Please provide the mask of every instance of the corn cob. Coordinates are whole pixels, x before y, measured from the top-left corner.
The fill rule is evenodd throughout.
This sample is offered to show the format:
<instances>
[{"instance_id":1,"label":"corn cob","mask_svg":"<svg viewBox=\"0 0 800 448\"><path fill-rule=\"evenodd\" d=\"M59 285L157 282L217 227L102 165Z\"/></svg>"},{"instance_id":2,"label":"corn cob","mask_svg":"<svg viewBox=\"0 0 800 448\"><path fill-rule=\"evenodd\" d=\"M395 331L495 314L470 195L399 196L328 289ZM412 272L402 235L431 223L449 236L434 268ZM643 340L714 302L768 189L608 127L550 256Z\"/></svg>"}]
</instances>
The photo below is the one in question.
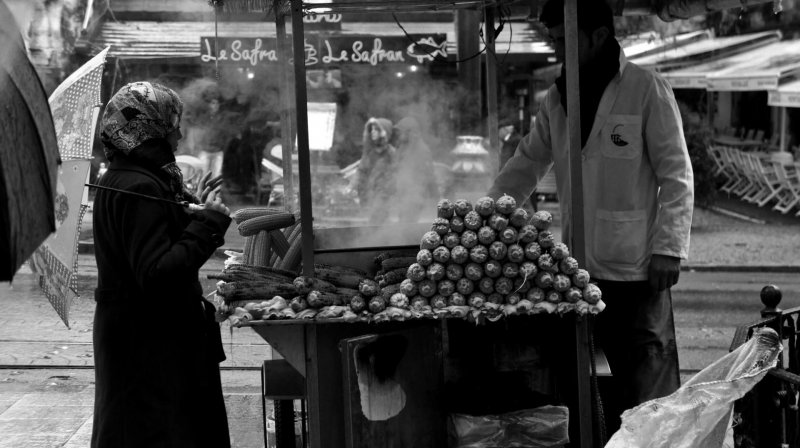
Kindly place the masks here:
<instances>
[{"instance_id":1,"label":"corn cob","mask_svg":"<svg viewBox=\"0 0 800 448\"><path fill-rule=\"evenodd\" d=\"M441 295L447 297L453 294L456 290L456 286L454 282L450 280L443 280L438 283L437 288L437 292Z\"/></svg>"},{"instance_id":2,"label":"corn cob","mask_svg":"<svg viewBox=\"0 0 800 448\"><path fill-rule=\"evenodd\" d=\"M371 279L365 278L360 281L358 285L358 290L360 294L366 297L371 297L380 294L380 287L377 282Z\"/></svg>"},{"instance_id":3,"label":"corn cob","mask_svg":"<svg viewBox=\"0 0 800 448\"><path fill-rule=\"evenodd\" d=\"M310 291L315 290L330 292L336 292L336 286L326 281L321 279L303 276L298 276L292 282L296 289L298 294L308 294Z\"/></svg>"},{"instance_id":4,"label":"corn cob","mask_svg":"<svg viewBox=\"0 0 800 448\"><path fill-rule=\"evenodd\" d=\"M469 259L469 250L463 246L459 245L451 249L451 260L452 262L460 265L466 263Z\"/></svg>"},{"instance_id":5,"label":"corn cob","mask_svg":"<svg viewBox=\"0 0 800 448\"><path fill-rule=\"evenodd\" d=\"M400 292L400 284L392 284L394 285L389 285L385 287L382 287L378 295L379 295L388 303L392 295L396 293Z\"/></svg>"},{"instance_id":6,"label":"corn cob","mask_svg":"<svg viewBox=\"0 0 800 448\"><path fill-rule=\"evenodd\" d=\"M331 292L312 290L307 294L307 300L310 307L315 308L320 308L326 306L339 306L349 304L349 302L353 296L342 295L335 292Z\"/></svg>"},{"instance_id":7,"label":"corn cob","mask_svg":"<svg viewBox=\"0 0 800 448\"><path fill-rule=\"evenodd\" d=\"M220 283L217 287L217 294L223 297L226 301L256 299L270 299L276 296L292 296L296 295L294 286L290 283L278 283L267 281L248 281L240 282Z\"/></svg>"},{"instance_id":8,"label":"corn cob","mask_svg":"<svg viewBox=\"0 0 800 448\"><path fill-rule=\"evenodd\" d=\"M503 266L499 261L495 260L488 260L484 265L484 271L485 275L491 278L496 278L502 276Z\"/></svg>"},{"instance_id":9,"label":"corn cob","mask_svg":"<svg viewBox=\"0 0 800 448\"><path fill-rule=\"evenodd\" d=\"M510 214L509 221L511 225L517 228L521 228L527 224L530 218L529 214L525 209L521 208L517 208Z\"/></svg>"},{"instance_id":10,"label":"corn cob","mask_svg":"<svg viewBox=\"0 0 800 448\"><path fill-rule=\"evenodd\" d=\"M465 306L466 304L466 297L460 293L456 292L453 293L453 294L448 297L448 306Z\"/></svg>"},{"instance_id":11,"label":"corn cob","mask_svg":"<svg viewBox=\"0 0 800 448\"><path fill-rule=\"evenodd\" d=\"M266 281L285 282L290 279L283 276L273 274L249 273L245 271L236 271L232 272L224 271L223 272L214 274L208 274L206 278L210 279L221 280L226 282L247 281Z\"/></svg>"},{"instance_id":12,"label":"corn cob","mask_svg":"<svg viewBox=\"0 0 800 448\"><path fill-rule=\"evenodd\" d=\"M451 232L453 232L457 234L461 234L465 229L464 219L459 216L455 216L450 219L450 228Z\"/></svg>"},{"instance_id":13,"label":"corn cob","mask_svg":"<svg viewBox=\"0 0 800 448\"><path fill-rule=\"evenodd\" d=\"M270 239L268 231L264 230L260 230L254 237L254 240L252 252L252 264L258 266L267 266L269 261L270 247Z\"/></svg>"},{"instance_id":14,"label":"corn cob","mask_svg":"<svg viewBox=\"0 0 800 448\"><path fill-rule=\"evenodd\" d=\"M376 255L374 261L377 266L381 266L385 260L393 258L412 257L416 256L416 250L408 249L410 250L404 250L390 251L382 252Z\"/></svg>"},{"instance_id":15,"label":"corn cob","mask_svg":"<svg viewBox=\"0 0 800 448\"><path fill-rule=\"evenodd\" d=\"M416 283L409 279L404 279L400 284L399 291L403 293L409 297L413 297L418 295L418 289Z\"/></svg>"},{"instance_id":16,"label":"corn cob","mask_svg":"<svg viewBox=\"0 0 800 448\"><path fill-rule=\"evenodd\" d=\"M269 232L269 237L270 245L274 252L278 253L280 257L284 257L289 248L289 244L288 240L284 234L279 230L273 230Z\"/></svg>"},{"instance_id":17,"label":"corn cob","mask_svg":"<svg viewBox=\"0 0 800 448\"><path fill-rule=\"evenodd\" d=\"M463 217L469 212L473 210L473 206L470 201L464 199L460 199L455 201L454 206L454 211L457 216Z\"/></svg>"},{"instance_id":18,"label":"corn cob","mask_svg":"<svg viewBox=\"0 0 800 448\"><path fill-rule=\"evenodd\" d=\"M265 207L249 207L237 210L231 214L231 218L233 219L235 223L239 224L249 219L260 216L281 213L285 211L279 208Z\"/></svg>"},{"instance_id":19,"label":"corn cob","mask_svg":"<svg viewBox=\"0 0 800 448\"><path fill-rule=\"evenodd\" d=\"M354 313L358 313L365 310L367 308L367 304L368 300L360 295L356 295L352 297L349 305L351 309Z\"/></svg>"},{"instance_id":20,"label":"corn cob","mask_svg":"<svg viewBox=\"0 0 800 448\"><path fill-rule=\"evenodd\" d=\"M290 245L286 254L278 263L278 268L295 271L300 265L302 257L302 245L301 230L300 226L297 226L292 232L288 240Z\"/></svg>"},{"instance_id":21,"label":"corn cob","mask_svg":"<svg viewBox=\"0 0 800 448\"><path fill-rule=\"evenodd\" d=\"M368 306L369 311L376 314L386 309L386 302L381 296L376 296L369 299Z\"/></svg>"},{"instance_id":22,"label":"corn cob","mask_svg":"<svg viewBox=\"0 0 800 448\"><path fill-rule=\"evenodd\" d=\"M246 237L244 242L243 255L242 257L244 262L251 265L253 264L253 256L255 245L255 235L250 237Z\"/></svg>"},{"instance_id":23,"label":"corn cob","mask_svg":"<svg viewBox=\"0 0 800 448\"><path fill-rule=\"evenodd\" d=\"M472 230L465 230L461 235L461 246L467 249L470 249L474 247L478 244L478 237L476 232Z\"/></svg>"},{"instance_id":24,"label":"corn cob","mask_svg":"<svg viewBox=\"0 0 800 448\"><path fill-rule=\"evenodd\" d=\"M420 246L421 249L427 249L432 250L439 246L442 242L441 240L441 236L437 233L433 231L429 231L422 235Z\"/></svg>"},{"instance_id":25,"label":"corn cob","mask_svg":"<svg viewBox=\"0 0 800 448\"><path fill-rule=\"evenodd\" d=\"M397 292L391 296L389 301L390 305L397 308L408 309L409 305L409 300L407 296L403 293Z\"/></svg>"},{"instance_id":26,"label":"corn cob","mask_svg":"<svg viewBox=\"0 0 800 448\"><path fill-rule=\"evenodd\" d=\"M267 266L260 266L240 264L233 264L224 270L227 271L246 271L260 273L267 275L271 274L272 275L286 277L291 281L296 275L294 272L273 267Z\"/></svg>"},{"instance_id":27,"label":"corn cob","mask_svg":"<svg viewBox=\"0 0 800 448\"><path fill-rule=\"evenodd\" d=\"M513 290L513 280L509 278L505 277L501 277L495 282L494 287L495 291L501 295L505 295L510 294Z\"/></svg>"},{"instance_id":28,"label":"corn cob","mask_svg":"<svg viewBox=\"0 0 800 448\"><path fill-rule=\"evenodd\" d=\"M577 287L581 288L585 288L589 284L590 278L589 272L583 269L578 269L574 275L573 273L572 280L573 284Z\"/></svg>"},{"instance_id":29,"label":"corn cob","mask_svg":"<svg viewBox=\"0 0 800 448\"><path fill-rule=\"evenodd\" d=\"M425 267L430 265L433 261L432 252L428 249L421 249L417 254L416 258L416 262L421 266Z\"/></svg>"},{"instance_id":30,"label":"corn cob","mask_svg":"<svg viewBox=\"0 0 800 448\"><path fill-rule=\"evenodd\" d=\"M287 239L287 244L290 240L290 237L295 228L299 228L299 222L296 218L296 222L291 226L285 228L280 231ZM277 251L273 251L270 258L269 266L276 266L279 257L283 257L286 255L278 255Z\"/></svg>"},{"instance_id":31,"label":"corn cob","mask_svg":"<svg viewBox=\"0 0 800 448\"><path fill-rule=\"evenodd\" d=\"M519 275L520 269L519 264L512 262L507 262L503 264L502 272L504 277L511 278L515 278Z\"/></svg>"},{"instance_id":32,"label":"corn cob","mask_svg":"<svg viewBox=\"0 0 800 448\"><path fill-rule=\"evenodd\" d=\"M242 236L249 236L255 234L261 230L267 230L267 231L279 229L290 226L295 223L295 217L292 213L285 212L275 214L258 216L247 220L238 225L238 230Z\"/></svg>"},{"instance_id":33,"label":"corn cob","mask_svg":"<svg viewBox=\"0 0 800 448\"><path fill-rule=\"evenodd\" d=\"M319 264L315 264L314 271L315 277L329 282L339 287L341 287L357 289L361 280L367 279L367 274L357 269L344 266L338 266Z\"/></svg>"},{"instance_id":34,"label":"corn cob","mask_svg":"<svg viewBox=\"0 0 800 448\"><path fill-rule=\"evenodd\" d=\"M431 228L431 230L438 234L438 235L443 236L447 234L450 230L450 223L448 219L439 217L435 218Z\"/></svg>"},{"instance_id":35,"label":"corn cob","mask_svg":"<svg viewBox=\"0 0 800 448\"><path fill-rule=\"evenodd\" d=\"M388 285L392 285L401 283L402 281L406 279L407 268L401 268L403 267L386 272L384 275L380 276L380 280L376 275L376 279L381 287L384 287Z\"/></svg>"},{"instance_id":36,"label":"corn cob","mask_svg":"<svg viewBox=\"0 0 800 448\"><path fill-rule=\"evenodd\" d=\"M447 299L444 297L440 295L434 295L430 300L431 307L435 309L441 309L446 307L447 305Z\"/></svg>"},{"instance_id":37,"label":"corn cob","mask_svg":"<svg viewBox=\"0 0 800 448\"><path fill-rule=\"evenodd\" d=\"M508 218L503 215L498 213L493 213L495 214L490 215L488 219L488 226L498 232L502 232L504 230L508 227L509 222Z\"/></svg>"},{"instance_id":38,"label":"corn cob","mask_svg":"<svg viewBox=\"0 0 800 448\"><path fill-rule=\"evenodd\" d=\"M395 269L402 268L406 269L412 264L417 261L416 257L412 256L404 256L402 257L397 257L389 258L381 262L380 267L387 272Z\"/></svg>"},{"instance_id":39,"label":"corn cob","mask_svg":"<svg viewBox=\"0 0 800 448\"><path fill-rule=\"evenodd\" d=\"M441 199L437 204L437 216L443 218L450 219L454 214L455 210L455 206L450 200L446 199Z\"/></svg>"},{"instance_id":40,"label":"corn cob","mask_svg":"<svg viewBox=\"0 0 800 448\"><path fill-rule=\"evenodd\" d=\"M298 296L293 298L290 302L290 307L294 312L298 313L308 308L308 303L305 296Z\"/></svg>"},{"instance_id":41,"label":"corn cob","mask_svg":"<svg viewBox=\"0 0 800 448\"><path fill-rule=\"evenodd\" d=\"M516 201L511 195L504 194L495 201L495 210L499 213L506 215L511 214L517 207Z\"/></svg>"},{"instance_id":42,"label":"corn cob","mask_svg":"<svg viewBox=\"0 0 800 448\"><path fill-rule=\"evenodd\" d=\"M486 297L486 301L490 303L497 304L503 304L503 295L499 293L495 292L495 293L488 294Z\"/></svg>"},{"instance_id":43,"label":"corn cob","mask_svg":"<svg viewBox=\"0 0 800 448\"><path fill-rule=\"evenodd\" d=\"M426 298L417 295L412 297L410 302L410 309L417 311L422 311L425 307L429 306L429 302Z\"/></svg>"},{"instance_id":44,"label":"corn cob","mask_svg":"<svg viewBox=\"0 0 800 448\"><path fill-rule=\"evenodd\" d=\"M431 280L435 281L439 281L445 277L446 271L444 264L438 263L436 262L427 268L426 273L426 277Z\"/></svg>"},{"instance_id":45,"label":"corn cob","mask_svg":"<svg viewBox=\"0 0 800 448\"><path fill-rule=\"evenodd\" d=\"M486 196L478 199L475 204L474 209L478 212L480 216L485 217L489 217L495 211L495 207L494 200L490 197Z\"/></svg>"}]
</instances>

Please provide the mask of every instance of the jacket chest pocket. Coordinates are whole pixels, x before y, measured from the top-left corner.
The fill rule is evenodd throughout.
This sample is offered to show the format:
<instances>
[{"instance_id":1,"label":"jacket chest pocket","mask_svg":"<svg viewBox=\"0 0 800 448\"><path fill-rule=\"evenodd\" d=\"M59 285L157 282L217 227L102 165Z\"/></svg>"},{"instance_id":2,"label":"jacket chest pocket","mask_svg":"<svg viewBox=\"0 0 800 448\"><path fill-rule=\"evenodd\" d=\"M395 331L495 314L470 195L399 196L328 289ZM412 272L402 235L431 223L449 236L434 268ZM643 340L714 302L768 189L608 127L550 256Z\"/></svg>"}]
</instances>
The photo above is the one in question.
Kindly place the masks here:
<instances>
[{"instance_id":1,"label":"jacket chest pocket","mask_svg":"<svg viewBox=\"0 0 800 448\"><path fill-rule=\"evenodd\" d=\"M643 150L642 127L642 118L638 115L617 115L610 115L603 126L600 136L601 142L601 152L604 157L618 159L633 159L641 156Z\"/></svg>"}]
</instances>

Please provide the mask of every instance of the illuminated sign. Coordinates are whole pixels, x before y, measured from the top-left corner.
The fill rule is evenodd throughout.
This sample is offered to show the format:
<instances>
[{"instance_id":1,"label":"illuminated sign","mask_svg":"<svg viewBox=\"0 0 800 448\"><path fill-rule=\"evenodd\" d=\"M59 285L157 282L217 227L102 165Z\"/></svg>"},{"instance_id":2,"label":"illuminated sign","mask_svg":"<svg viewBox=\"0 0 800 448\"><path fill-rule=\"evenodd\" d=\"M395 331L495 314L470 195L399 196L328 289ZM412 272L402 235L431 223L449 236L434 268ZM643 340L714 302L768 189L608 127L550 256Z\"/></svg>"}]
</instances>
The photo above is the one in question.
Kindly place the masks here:
<instances>
[{"instance_id":1,"label":"illuminated sign","mask_svg":"<svg viewBox=\"0 0 800 448\"><path fill-rule=\"evenodd\" d=\"M357 35L335 36L326 35L310 36L305 39L305 66L310 67L322 67L330 65L357 64L374 66L394 63L417 64L426 64L438 59L442 60L448 58L446 33L428 35L416 34L405 36L389 36ZM279 63L279 54L277 46L277 38L234 38L226 37L218 38L203 36L200 43L201 62L255 66Z\"/></svg>"}]
</instances>

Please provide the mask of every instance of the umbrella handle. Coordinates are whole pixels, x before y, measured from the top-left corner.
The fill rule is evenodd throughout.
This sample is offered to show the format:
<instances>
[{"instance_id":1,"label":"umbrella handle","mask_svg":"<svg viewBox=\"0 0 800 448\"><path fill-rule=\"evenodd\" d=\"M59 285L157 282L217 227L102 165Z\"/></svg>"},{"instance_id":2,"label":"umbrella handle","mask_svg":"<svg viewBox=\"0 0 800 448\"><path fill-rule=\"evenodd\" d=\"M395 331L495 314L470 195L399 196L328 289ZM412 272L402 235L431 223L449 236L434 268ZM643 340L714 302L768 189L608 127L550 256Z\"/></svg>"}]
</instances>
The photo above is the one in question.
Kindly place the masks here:
<instances>
[{"instance_id":1,"label":"umbrella handle","mask_svg":"<svg viewBox=\"0 0 800 448\"><path fill-rule=\"evenodd\" d=\"M143 194L126 190L118 189L110 187L97 185L98 184L85 183L85 186L93 188L116 192L130 195L145 199L163 202L187 208L193 210L193 206L197 206L187 201L176 201L153 196Z\"/></svg>"}]
</instances>

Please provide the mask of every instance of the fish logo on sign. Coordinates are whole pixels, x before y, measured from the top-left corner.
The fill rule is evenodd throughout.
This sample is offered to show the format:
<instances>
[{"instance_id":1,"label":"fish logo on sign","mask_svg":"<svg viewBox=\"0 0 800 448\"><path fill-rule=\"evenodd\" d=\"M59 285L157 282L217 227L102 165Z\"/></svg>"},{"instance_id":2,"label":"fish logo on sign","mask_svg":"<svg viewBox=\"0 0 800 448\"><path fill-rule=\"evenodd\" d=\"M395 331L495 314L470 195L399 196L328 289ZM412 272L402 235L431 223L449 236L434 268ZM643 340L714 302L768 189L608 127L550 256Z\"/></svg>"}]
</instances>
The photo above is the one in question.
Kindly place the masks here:
<instances>
[{"instance_id":1,"label":"fish logo on sign","mask_svg":"<svg viewBox=\"0 0 800 448\"><path fill-rule=\"evenodd\" d=\"M425 60L433 61L436 57L447 58L446 40L439 44L436 43L433 37L425 37L413 43L407 47L407 54L417 59L418 63L421 63Z\"/></svg>"},{"instance_id":2,"label":"fish logo on sign","mask_svg":"<svg viewBox=\"0 0 800 448\"><path fill-rule=\"evenodd\" d=\"M628 142L624 140L621 136L617 131L618 128L623 126L622 124L618 124L612 129L612 133L610 138L611 140L616 146L623 147L628 145Z\"/></svg>"}]
</instances>

